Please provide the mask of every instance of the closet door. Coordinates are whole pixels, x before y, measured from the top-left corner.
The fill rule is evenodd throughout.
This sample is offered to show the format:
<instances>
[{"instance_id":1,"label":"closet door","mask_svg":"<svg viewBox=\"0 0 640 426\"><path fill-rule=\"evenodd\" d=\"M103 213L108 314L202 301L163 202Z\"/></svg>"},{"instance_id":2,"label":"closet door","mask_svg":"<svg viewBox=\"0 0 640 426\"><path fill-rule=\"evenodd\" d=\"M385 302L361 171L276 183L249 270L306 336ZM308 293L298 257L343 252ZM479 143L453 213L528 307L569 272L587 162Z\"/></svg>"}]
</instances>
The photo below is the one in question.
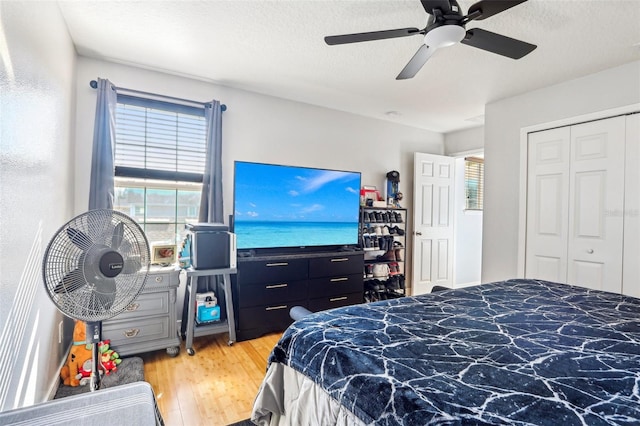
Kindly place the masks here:
<instances>
[{"instance_id":1,"label":"closet door","mask_svg":"<svg viewBox=\"0 0 640 426\"><path fill-rule=\"evenodd\" d=\"M567 283L574 284L590 288L621 293L622 289L623 221L624 199L625 135L625 117L616 117L607 119L571 126L569 211L568 260Z\"/></svg>"},{"instance_id":2,"label":"closet door","mask_svg":"<svg viewBox=\"0 0 640 426\"><path fill-rule=\"evenodd\" d=\"M569 127L566 127L528 134L527 226L526 239L525 277L541 279L557 282L567 282L567 241L569 190L569 161L570 131Z\"/></svg>"},{"instance_id":3,"label":"closet door","mask_svg":"<svg viewBox=\"0 0 640 426\"><path fill-rule=\"evenodd\" d=\"M640 166L640 112L626 117L626 142L625 193L624 226L625 236L624 240L623 279L623 294L640 298Z\"/></svg>"}]
</instances>

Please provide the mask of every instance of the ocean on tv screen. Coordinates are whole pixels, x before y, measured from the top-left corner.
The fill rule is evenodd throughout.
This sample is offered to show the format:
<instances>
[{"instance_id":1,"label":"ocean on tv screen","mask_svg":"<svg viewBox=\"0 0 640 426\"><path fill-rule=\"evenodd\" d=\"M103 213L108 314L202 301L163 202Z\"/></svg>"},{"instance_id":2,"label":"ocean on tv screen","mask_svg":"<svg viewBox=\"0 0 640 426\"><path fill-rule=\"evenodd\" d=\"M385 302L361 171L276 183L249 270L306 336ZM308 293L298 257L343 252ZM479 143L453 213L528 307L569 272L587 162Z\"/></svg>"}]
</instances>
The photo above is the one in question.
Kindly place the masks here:
<instances>
[{"instance_id":1,"label":"ocean on tv screen","mask_svg":"<svg viewBox=\"0 0 640 426\"><path fill-rule=\"evenodd\" d=\"M358 225L360 173L255 163L236 162L234 182L234 231L237 236L237 245L238 249L285 247L297 247L339 245L352 245L358 243Z\"/></svg>"},{"instance_id":2,"label":"ocean on tv screen","mask_svg":"<svg viewBox=\"0 0 640 426\"><path fill-rule=\"evenodd\" d=\"M261 248L293 247L327 246L334 245L351 245L357 243L358 233L358 223L332 222L242 222L235 221L235 231L238 249Z\"/></svg>"}]
</instances>

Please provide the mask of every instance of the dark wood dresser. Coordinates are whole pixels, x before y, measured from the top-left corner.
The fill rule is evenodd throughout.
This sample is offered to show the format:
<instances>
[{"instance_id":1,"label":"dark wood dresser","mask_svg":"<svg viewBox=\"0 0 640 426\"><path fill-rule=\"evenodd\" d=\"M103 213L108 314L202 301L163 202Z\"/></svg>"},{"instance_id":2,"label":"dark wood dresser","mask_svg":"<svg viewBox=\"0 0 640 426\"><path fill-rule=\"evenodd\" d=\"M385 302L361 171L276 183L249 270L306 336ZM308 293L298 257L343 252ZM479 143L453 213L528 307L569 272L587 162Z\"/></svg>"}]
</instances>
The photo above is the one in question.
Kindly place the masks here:
<instances>
[{"instance_id":1,"label":"dark wood dresser","mask_svg":"<svg viewBox=\"0 0 640 426\"><path fill-rule=\"evenodd\" d=\"M289 313L292 306L302 306L314 312L363 302L363 283L364 259L362 251L294 254L270 256L239 257L235 279L234 292L234 302L236 306L236 333L238 341L251 339L273 331L282 331L292 323Z\"/></svg>"}]
</instances>

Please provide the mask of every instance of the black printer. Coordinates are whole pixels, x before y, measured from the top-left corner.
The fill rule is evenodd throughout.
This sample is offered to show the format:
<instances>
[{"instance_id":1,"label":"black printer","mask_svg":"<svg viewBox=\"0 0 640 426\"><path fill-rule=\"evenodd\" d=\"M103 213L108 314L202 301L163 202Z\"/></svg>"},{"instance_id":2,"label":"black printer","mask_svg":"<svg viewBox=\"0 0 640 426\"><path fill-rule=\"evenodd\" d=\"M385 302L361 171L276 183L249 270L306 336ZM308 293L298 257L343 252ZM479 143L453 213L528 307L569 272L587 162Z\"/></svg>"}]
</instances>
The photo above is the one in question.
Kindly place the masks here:
<instances>
[{"instance_id":1,"label":"black printer","mask_svg":"<svg viewBox=\"0 0 640 426\"><path fill-rule=\"evenodd\" d=\"M193 224L186 224L185 227L188 231L187 236L190 240L190 256L191 264L194 269L218 269L235 268L237 263L236 256L236 237L234 233L229 232L229 227L221 223L197 223Z\"/></svg>"}]
</instances>

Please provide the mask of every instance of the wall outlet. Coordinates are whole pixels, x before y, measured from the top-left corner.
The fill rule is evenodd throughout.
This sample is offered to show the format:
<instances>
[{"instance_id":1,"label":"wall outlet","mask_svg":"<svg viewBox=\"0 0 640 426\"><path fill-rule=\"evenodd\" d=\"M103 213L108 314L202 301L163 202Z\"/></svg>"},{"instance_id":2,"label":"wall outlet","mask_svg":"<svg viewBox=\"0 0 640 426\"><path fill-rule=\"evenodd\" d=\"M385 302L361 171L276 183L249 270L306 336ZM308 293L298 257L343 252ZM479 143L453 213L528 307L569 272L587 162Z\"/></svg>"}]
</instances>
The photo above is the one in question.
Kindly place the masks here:
<instances>
[{"instance_id":1,"label":"wall outlet","mask_svg":"<svg viewBox=\"0 0 640 426\"><path fill-rule=\"evenodd\" d=\"M63 321L61 320L58 325L58 343L60 344L62 343L63 333Z\"/></svg>"}]
</instances>

